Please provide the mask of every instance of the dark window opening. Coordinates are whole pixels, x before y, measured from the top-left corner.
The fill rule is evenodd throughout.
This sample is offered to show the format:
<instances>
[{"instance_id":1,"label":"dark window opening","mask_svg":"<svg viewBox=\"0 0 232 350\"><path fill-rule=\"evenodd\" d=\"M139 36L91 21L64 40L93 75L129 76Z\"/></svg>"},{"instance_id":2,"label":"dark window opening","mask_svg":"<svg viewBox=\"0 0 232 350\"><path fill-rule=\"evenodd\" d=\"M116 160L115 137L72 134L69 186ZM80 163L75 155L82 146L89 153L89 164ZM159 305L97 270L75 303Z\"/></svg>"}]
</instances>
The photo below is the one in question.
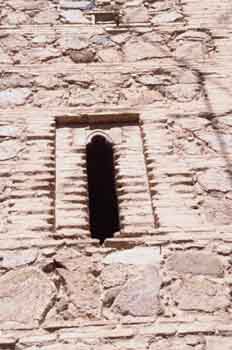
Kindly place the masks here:
<instances>
[{"instance_id":1,"label":"dark window opening","mask_svg":"<svg viewBox=\"0 0 232 350\"><path fill-rule=\"evenodd\" d=\"M89 203L90 224L91 236L100 240L102 244L106 238L112 238L115 232L119 231L119 219L118 206L115 183L115 173L113 157L113 148L111 143L107 141L102 135L95 135L87 146L87 167L88 181Z\"/></svg>"}]
</instances>

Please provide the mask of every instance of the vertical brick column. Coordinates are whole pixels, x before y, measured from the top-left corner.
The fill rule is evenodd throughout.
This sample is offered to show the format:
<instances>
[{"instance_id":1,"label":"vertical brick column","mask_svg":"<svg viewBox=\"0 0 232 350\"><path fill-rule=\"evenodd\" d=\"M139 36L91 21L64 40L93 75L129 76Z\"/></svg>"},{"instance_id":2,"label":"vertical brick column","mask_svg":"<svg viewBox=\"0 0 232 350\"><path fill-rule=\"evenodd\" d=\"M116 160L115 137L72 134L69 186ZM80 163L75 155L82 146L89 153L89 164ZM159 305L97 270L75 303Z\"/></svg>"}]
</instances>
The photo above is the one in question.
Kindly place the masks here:
<instances>
[{"instance_id":1,"label":"vertical brick column","mask_svg":"<svg viewBox=\"0 0 232 350\"><path fill-rule=\"evenodd\" d=\"M17 236L34 236L33 232L37 232L41 236L43 232L52 233L54 225L54 186L55 180L54 139L55 131L53 119L46 116L41 117L35 116L27 119L26 129L26 136L25 149L18 158L12 174L12 184L10 213L10 231L17 232Z\"/></svg>"},{"instance_id":2,"label":"vertical brick column","mask_svg":"<svg viewBox=\"0 0 232 350\"><path fill-rule=\"evenodd\" d=\"M154 229L154 222L152 210L151 201L148 185L147 177L140 131L139 126L135 125L135 126L122 126L123 138L121 145L116 145L115 150L117 176L118 194L120 213L120 219L122 231L125 234L131 234L148 232Z\"/></svg>"},{"instance_id":3,"label":"vertical brick column","mask_svg":"<svg viewBox=\"0 0 232 350\"><path fill-rule=\"evenodd\" d=\"M161 118L157 117L157 121L147 122L142 125L142 131L144 140L145 156L147 164L149 181L151 192L153 209L157 216L157 223L162 227L179 227L180 225L187 227L194 227L203 223L196 205L197 200L194 187L193 174L186 161L180 161L174 153L172 136L168 131L165 117Z\"/></svg>"},{"instance_id":4,"label":"vertical brick column","mask_svg":"<svg viewBox=\"0 0 232 350\"><path fill-rule=\"evenodd\" d=\"M56 139L56 233L60 236L75 236L81 238L89 236L88 205L87 176L86 169L86 148L84 144L81 145L78 141L81 136L81 132L85 132L82 128L61 127L57 128Z\"/></svg>"}]
</instances>

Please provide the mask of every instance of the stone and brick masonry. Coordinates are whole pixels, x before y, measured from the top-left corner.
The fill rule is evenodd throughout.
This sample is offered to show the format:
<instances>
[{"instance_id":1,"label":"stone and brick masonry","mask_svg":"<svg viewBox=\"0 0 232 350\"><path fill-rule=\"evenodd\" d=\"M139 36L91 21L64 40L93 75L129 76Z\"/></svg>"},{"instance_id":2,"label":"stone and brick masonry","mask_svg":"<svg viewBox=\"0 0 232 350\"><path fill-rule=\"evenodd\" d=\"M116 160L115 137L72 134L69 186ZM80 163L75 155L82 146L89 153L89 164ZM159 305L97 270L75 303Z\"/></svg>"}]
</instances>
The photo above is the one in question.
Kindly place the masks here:
<instances>
[{"instance_id":1,"label":"stone and brick masonry","mask_svg":"<svg viewBox=\"0 0 232 350\"><path fill-rule=\"evenodd\" d=\"M0 350L232 350L232 258L232 232L231 228L232 206L232 91L232 65L231 61L232 5L231 0L120 0L113 2L105 0L0 0L0 272ZM90 237L86 172L86 144L91 135L98 132L108 134L114 145L117 189L121 230L102 245Z\"/></svg>"}]
</instances>

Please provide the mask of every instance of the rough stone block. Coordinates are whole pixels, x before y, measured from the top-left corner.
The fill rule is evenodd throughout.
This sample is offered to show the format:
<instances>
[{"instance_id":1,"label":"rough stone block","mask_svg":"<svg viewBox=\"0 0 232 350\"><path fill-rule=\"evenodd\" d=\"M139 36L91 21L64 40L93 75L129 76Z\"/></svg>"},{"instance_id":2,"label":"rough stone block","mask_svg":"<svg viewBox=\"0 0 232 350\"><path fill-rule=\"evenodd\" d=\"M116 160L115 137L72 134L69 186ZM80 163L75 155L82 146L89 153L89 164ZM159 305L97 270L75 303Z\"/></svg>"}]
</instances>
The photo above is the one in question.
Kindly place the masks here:
<instances>
[{"instance_id":1,"label":"rough stone block","mask_svg":"<svg viewBox=\"0 0 232 350\"><path fill-rule=\"evenodd\" d=\"M179 252L170 255L167 261L167 267L171 270L173 270L179 273L183 273L185 274L189 273L193 275L209 275L217 277L223 277L223 266L219 258L213 254L210 254L198 252Z\"/></svg>"},{"instance_id":2,"label":"rough stone block","mask_svg":"<svg viewBox=\"0 0 232 350\"><path fill-rule=\"evenodd\" d=\"M42 321L47 311L53 302L55 296L56 290L54 285L44 273L34 268L24 268L6 273L5 275L0 278L0 307L1 311L0 316L1 323L12 323L13 325L18 324L27 324L35 325Z\"/></svg>"},{"instance_id":3,"label":"rough stone block","mask_svg":"<svg viewBox=\"0 0 232 350\"><path fill-rule=\"evenodd\" d=\"M229 300L228 289L220 284L211 281L200 276L198 277L194 277L190 279L185 280L179 284L174 293L173 297L177 304L180 309L188 311L189 310L202 311L211 313L218 310L222 310L229 306L230 302Z\"/></svg>"}]
</instances>

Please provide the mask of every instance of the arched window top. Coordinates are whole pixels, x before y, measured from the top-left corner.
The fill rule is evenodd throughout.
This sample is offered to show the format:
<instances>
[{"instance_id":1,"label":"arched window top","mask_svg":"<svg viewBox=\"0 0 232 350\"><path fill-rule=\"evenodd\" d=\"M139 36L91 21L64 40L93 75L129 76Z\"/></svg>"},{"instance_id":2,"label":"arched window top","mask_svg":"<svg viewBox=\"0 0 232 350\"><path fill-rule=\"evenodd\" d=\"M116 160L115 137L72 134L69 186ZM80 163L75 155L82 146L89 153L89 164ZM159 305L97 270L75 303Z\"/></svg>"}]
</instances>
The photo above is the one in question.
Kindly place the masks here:
<instances>
[{"instance_id":1,"label":"arched window top","mask_svg":"<svg viewBox=\"0 0 232 350\"><path fill-rule=\"evenodd\" d=\"M88 145L90 143L95 142L93 143L100 141L101 139L103 143L103 140L107 141L108 143L113 144L113 141L111 137L106 133L99 129L96 129L88 135L86 144Z\"/></svg>"},{"instance_id":2,"label":"arched window top","mask_svg":"<svg viewBox=\"0 0 232 350\"><path fill-rule=\"evenodd\" d=\"M114 163L113 154L113 146L109 137L103 133L95 132L90 137L90 141L87 145L87 167L88 181L89 203L90 224L91 236L100 240L102 244L106 238L112 238L115 232L120 231L119 222L118 204L116 192Z\"/></svg>"}]
</instances>

